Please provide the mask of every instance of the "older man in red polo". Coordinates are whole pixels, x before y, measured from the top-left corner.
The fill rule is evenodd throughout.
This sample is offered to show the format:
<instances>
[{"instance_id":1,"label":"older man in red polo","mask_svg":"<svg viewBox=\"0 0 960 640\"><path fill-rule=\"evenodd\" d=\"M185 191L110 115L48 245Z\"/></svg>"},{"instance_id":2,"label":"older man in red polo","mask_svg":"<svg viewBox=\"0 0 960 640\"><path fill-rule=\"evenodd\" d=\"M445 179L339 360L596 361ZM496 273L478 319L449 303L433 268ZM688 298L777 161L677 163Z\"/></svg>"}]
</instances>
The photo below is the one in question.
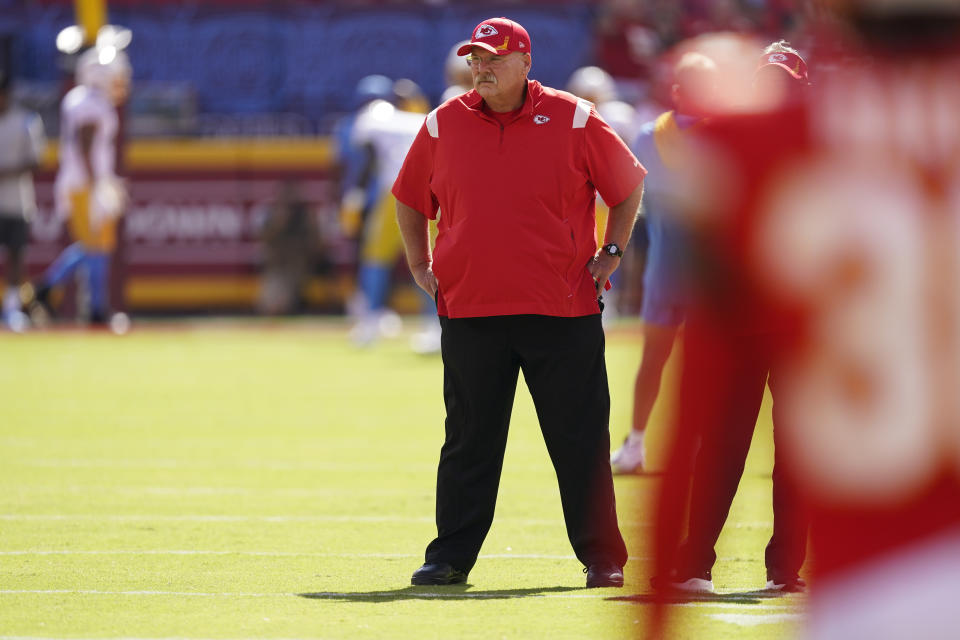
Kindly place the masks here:
<instances>
[{"instance_id":1,"label":"older man in red polo","mask_svg":"<svg viewBox=\"0 0 960 640\"><path fill-rule=\"evenodd\" d=\"M576 554L586 568L588 587L622 586L626 549L618 528L609 458L609 396L598 297L619 263L638 212L645 170L589 102L530 80L531 40L524 27L505 17L482 21L458 52L472 68L473 90L447 101L428 115L393 188L410 268L418 284L437 299L442 331L446 439L441 450L437 484L437 537L427 547L424 565L413 574L412 584L446 585L465 582L492 522L518 373L523 372L558 479L568 536ZM602 250L596 249L594 204L597 193L613 204ZM441 211L436 249L431 254L426 223Z\"/></svg>"}]
</instances>

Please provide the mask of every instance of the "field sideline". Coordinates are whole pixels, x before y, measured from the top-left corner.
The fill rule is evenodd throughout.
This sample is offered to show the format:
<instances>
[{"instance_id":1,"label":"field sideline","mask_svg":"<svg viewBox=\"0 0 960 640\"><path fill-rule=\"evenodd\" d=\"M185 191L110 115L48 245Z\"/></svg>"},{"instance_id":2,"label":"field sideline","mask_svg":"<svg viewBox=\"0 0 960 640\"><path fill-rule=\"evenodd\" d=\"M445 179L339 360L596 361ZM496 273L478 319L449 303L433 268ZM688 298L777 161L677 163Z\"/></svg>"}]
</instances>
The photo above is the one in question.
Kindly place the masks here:
<instances>
[{"instance_id":1,"label":"field sideline","mask_svg":"<svg viewBox=\"0 0 960 640\"><path fill-rule=\"evenodd\" d=\"M584 577L566 539L555 480L525 388L518 392L495 522L467 586L454 588L410 587L408 581L432 535L435 468L443 433L440 360L410 353L405 335L360 351L351 345L340 320L139 322L127 337L66 331L0 336L3 419L0 429L0 639L77 638L225 639L262 638L631 638L646 613L650 560L646 543L648 498L657 476L617 478L618 507L630 554L625 589L584 590ZM714 580L720 594L711 600L677 606L677 638L791 638L799 631L802 598L764 598L763 548L770 533L770 420L766 405L739 495L719 546ZM633 380L641 349L637 324L619 323L609 330L607 359L612 397L611 436L618 442L628 429ZM660 422L667 416L662 403L656 410L647 453L655 468L661 456Z\"/></svg>"}]
</instances>

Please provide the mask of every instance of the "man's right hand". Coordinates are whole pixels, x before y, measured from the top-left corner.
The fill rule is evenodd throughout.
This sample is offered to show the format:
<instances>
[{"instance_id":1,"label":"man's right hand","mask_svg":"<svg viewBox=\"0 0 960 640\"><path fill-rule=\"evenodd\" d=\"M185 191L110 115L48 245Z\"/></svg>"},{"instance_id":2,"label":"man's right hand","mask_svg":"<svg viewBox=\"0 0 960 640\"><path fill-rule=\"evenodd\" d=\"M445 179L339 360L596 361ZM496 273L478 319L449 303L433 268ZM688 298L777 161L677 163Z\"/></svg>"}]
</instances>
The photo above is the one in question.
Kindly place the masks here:
<instances>
[{"instance_id":1,"label":"man's right hand","mask_svg":"<svg viewBox=\"0 0 960 640\"><path fill-rule=\"evenodd\" d=\"M416 282L430 297L435 299L438 289L438 283L432 269L432 263L424 263L419 265L415 265L411 267L411 272Z\"/></svg>"},{"instance_id":2,"label":"man's right hand","mask_svg":"<svg viewBox=\"0 0 960 640\"><path fill-rule=\"evenodd\" d=\"M432 258L427 218L416 210L398 200L397 205L397 220L403 241L409 267L416 283L435 300L438 289L438 283L432 269Z\"/></svg>"}]
</instances>

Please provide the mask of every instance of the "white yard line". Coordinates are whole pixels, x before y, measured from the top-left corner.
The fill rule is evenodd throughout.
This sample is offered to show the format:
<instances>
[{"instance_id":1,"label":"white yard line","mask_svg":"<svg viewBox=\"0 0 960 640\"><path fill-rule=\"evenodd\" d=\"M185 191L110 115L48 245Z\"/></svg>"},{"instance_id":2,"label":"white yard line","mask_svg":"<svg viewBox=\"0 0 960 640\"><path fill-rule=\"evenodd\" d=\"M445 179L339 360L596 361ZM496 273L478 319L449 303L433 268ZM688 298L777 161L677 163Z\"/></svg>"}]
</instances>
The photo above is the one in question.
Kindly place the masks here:
<instances>
[{"instance_id":1,"label":"white yard line","mask_svg":"<svg viewBox=\"0 0 960 640\"><path fill-rule=\"evenodd\" d=\"M709 617L724 622L741 626L778 625L785 623L801 622L803 619L803 614L797 613L759 614L737 613L721 613L719 614L708 614Z\"/></svg>"},{"instance_id":2,"label":"white yard line","mask_svg":"<svg viewBox=\"0 0 960 640\"><path fill-rule=\"evenodd\" d=\"M422 558L423 553L342 553L308 552L256 551L200 550L12 550L8 551L0 551L0 556L52 556L89 555L93 556L106 555L192 555L275 557L317 557L353 559L361 558L386 559ZM481 554L480 559L530 559L571 560L575 559L575 555L541 554L511 554ZM649 560L652 558L631 558L631 560Z\"/></svg>"},{"instance_id":3,"label":"white yard line","mask_svg":"<svg viewBox=\"0 0 960 640\"><path fill-rule=\"evenodd\" d=\"M127 555L160 556L164 555L181 556L238 556L261 557L303 557L361 559L393 559L422 558L423 553L349 553L239 550L147 549L112 549L90 550L60 549L22 549L20 550L0 550L0 556L96 556ZM492 554L480 554L479 559L520 559L543 560L573 560L577 558L572 554L490 553ZM655 559L651 556L629 556L628 561L649 562ZM718 562L737 561L738 557L719 557Z\"/></svg>"},{"instance_id":4,"label":"white yard line","mask_svg":"<svg viewBox=\"0 0 960 640\"><path fill-rule=\"evenodd\" d=\"M434 494L432 489L417 492L400 488L378 487L365 488L345 487L322 487L302 488L296 487L276 488L224 487L203 486L187 487L130 486L102 485L72 485L67 487L39 485L15 485L18 492L41 493L99 495L109 494L143 496L143 495L180 497L187 496L251 496L255 495L297 497L312 497L349 495L394 496L433 498Z\"/></svg>"},{"instance_id":5,"label":"white yard line","mask_svg":"<svg viewBox=\"0 0 960 640\"><path fill-rule=\"evenodd\" d=\"M419 599L424 598L451 598L455 599L470 598L487 599L509 597L579 598L597 599L609 598L611 594L554 594L550 593L536 594L517 594L512 596L502 593L481 592L473 593L402 592L392 591L370 592L313 592L301 594L289 593L216 592L163 591L159 590L123 590L51 589L49 590L0 590L0 595L117 595L150 596L205 597L225 597L278 598L301 597L323 599L383 598L388 597Z\"/></svg>"},{"instance_id":6,"label":"white yard line","mask_svg":"<svg viewBox=\"0 0 960 640\"><path fill-rule=\"evenodd\" d=\"M436 473L436 463L395 463L323 462L319 461L299 462L261 460L242 460L219 464L195 460L187 460L175 458L35 458L33 459L16 459L8 461L11 466L41 468L114 469L157 470L206 470L217 469L287 471L389 473ZM524 470L520 468L511 471Z\"/></svg>"}]
</instances>

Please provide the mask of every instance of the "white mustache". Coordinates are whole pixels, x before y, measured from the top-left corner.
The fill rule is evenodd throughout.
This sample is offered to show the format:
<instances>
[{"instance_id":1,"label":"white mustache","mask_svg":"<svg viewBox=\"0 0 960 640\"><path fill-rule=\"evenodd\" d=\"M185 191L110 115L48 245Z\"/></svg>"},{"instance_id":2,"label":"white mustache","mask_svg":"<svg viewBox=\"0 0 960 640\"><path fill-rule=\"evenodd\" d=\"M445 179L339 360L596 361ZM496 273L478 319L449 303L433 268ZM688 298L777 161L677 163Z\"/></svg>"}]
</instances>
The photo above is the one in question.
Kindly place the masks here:
<instances>
[{"instance_id":1,"label":"white mustache","mask_svg":"<svg viewBox=\"0 0 960 640\"><path fill-rule=\"evenodd\" d=\"M477 76L476 83L478 84L482 82L490 82L497 85L497 79L495 75L489 74L481 74Z\"/></svg>"}]
</instances>

